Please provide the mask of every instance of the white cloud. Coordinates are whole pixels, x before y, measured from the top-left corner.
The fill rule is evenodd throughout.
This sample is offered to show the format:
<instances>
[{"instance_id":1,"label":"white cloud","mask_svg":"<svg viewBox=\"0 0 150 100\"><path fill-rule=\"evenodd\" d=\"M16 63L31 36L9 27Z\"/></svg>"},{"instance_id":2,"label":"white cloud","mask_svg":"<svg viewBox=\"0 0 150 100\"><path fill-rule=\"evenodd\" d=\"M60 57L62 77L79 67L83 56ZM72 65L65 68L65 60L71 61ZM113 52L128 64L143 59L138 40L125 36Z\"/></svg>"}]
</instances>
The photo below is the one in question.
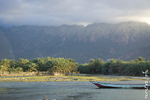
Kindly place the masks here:
<instances>
[{"instance_id":1,"label":"white cloud","mask_svg":"<svg viewBox=\"0 0 150 100\"><path fill-rule=\"evenodd\" d=\"M150 13L149 15L150 8L149 3L150 5L150 0L99 0L71 0L1 0L0 3L0 22L5 24L16 25L51 25L72 24L79 24L84 23L85 25L88 23L92 23L97 21L100 22L118 22L131 20L144 21L148 23L150 23Z\"/></svg>"}]
</instances>

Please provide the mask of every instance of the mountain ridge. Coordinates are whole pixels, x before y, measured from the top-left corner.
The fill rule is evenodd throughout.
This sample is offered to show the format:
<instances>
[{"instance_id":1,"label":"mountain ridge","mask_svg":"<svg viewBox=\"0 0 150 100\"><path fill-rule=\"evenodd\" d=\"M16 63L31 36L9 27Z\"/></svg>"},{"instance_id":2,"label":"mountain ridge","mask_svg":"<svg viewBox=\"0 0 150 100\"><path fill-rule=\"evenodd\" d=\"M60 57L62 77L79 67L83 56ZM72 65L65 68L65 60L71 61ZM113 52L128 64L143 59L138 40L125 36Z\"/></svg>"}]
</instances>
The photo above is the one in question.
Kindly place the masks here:
<instances>
[{"instance_id":1,"label":"mountain ridge","mask_svg":"<svg viewBox=\"0 0 150 100\"><path fill-rule=\"evenodd\" d=\"M104 60L105 61L112 58L116 59L127 60L136 59L136 57L142 56L146 58L147 59L149 59L149 55L150 51L147 51L150 47L149 45L150 41L150 25L146 24L147 23L135 22L124 22L122 23L116 24L100 23L96 23L90 24L85 27L81 25L72 25L50 26L32 26L24 25L26 26L13 27L8 29L0 27L0 32L1 38L6 38L7 42L3 42L3 45L8 46L8 41L11 46L9 53L13 51L13 53L12 57L8 57L6 56L5 58L10 58L18 60L19 58L23 58L32 59L39 57L48 57L46 56L55 57L74 58L76 61L80 63L84 63L88 62L91 58L95 59L100 58ZM5 56L4 55L0 57L1 59ZM7 50L0 50L4 52ZM138 51L141 53L136 53ZM145 53L146 50L147 53Z\"/></svg>"}]
</instances>

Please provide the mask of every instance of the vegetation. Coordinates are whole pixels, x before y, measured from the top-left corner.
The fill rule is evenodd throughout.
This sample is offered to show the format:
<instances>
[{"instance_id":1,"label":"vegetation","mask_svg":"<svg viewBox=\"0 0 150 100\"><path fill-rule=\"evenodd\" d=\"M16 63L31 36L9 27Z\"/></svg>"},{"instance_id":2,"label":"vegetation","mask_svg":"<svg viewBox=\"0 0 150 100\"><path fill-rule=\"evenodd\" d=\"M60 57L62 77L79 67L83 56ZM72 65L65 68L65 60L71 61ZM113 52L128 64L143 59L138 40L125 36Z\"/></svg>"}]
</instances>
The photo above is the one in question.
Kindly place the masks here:
<instances>
[{"instance_id":1,"label":"vegetation","mask_svg":"<svg viewBox=\"0 0 150 100\"><path fill-rule=\"evenodd\" d=\"M94 59L91 60L89 64L83 64L79 65L78 70L82 73L90 73L97 74L112 75L121 75L136 76L141 76L144 74L141 72L146 70L146 69L150 70L150 61L144 61L146 60L142 57L138 57L137 59L129 61L130 62L125 61L112 59L108 62L103 62L103 60L99 59L94 60Z\"/></svg>"},{"instance_id":2,"label":"vegetation","mask_svg":"<svg viewBox=\"0 0 150 100\"><path fill-rule=\"evenodd\" d=\"M131 77L127 77L121 76L123 77L111 76L103 76L95 75L97 76L91 75L88 74L86 77L86 74L79 74L81 75L76 75L60 76L30 76L26 77L28 76L22 77L23 76L19 77L0 77L0 82L50 82L48 81L52 82L67 81L120 81L135 80L147 80L145 79L136 79Z\"/></svg>"},{"instance_id":3,"label":"vegetation","mask_svg":"<svg viewBox=\"0 0 150 100\"><path fill-rule=\"evenodd\" d=\"M78 64L72 59L56 58L52 58L48 57L46 58L39 58L31 60L21 58L17 61L16 62L13 60L6 59L2 59L0 62L0 70L1 74L2 74L7 71L7 72L12 73L29 72L36 72L47 71L51 74L55 73L55 72L59 73L63 73L64 74L73 72L77 71Z\"/></svg>"},{"instance_id":4,"label":"vegetation","mask_svg":"<svg viewBox=\"0 0 150 100\"><path fill-rule=\"evenodd\" d=\"M90 63L80 64L80 65L77 63L72 59L56 58L52 58L48 57L46 58L38 58L31 60L21 58L17 61L6 59L2 59L0 62L0 75L2 75L6 72L9 72L9 74L14 73L31 72L35 72L39 73L43 71L47 72L54 75L54 73L69 74L74 72L78 72L88 74L95 74L114 75L120 75L137 76L141 76L143 75L142 71L149 70L150 70L150 61L145 61L145 58L141 57L138 57L137 59L126 62L128 61L125 61L112 59L108 62L104 62L103 60L99 59L92 59L91 58Z\"/></svg>"}]
</instances>

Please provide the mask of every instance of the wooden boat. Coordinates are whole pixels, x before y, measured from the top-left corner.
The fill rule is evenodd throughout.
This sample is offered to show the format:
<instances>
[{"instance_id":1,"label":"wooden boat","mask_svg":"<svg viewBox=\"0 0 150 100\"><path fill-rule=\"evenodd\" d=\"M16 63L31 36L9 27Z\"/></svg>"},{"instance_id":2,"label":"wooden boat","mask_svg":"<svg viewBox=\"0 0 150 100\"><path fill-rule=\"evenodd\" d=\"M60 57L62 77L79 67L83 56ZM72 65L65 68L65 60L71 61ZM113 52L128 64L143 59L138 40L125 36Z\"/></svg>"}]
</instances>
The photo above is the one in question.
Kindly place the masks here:
<instances>
[{"instance_id":1,"label":"wooden boat","mask_svg":"<svg viewBox=\"0 0 150 100\"><path fill-rule=\"evenodd\" d=\"M122 84L108 83L104 83L91 81L91 83L92 83L100 88L116 88L129 89L150 89L150 84Z\"/></svg>"}]
</instances>

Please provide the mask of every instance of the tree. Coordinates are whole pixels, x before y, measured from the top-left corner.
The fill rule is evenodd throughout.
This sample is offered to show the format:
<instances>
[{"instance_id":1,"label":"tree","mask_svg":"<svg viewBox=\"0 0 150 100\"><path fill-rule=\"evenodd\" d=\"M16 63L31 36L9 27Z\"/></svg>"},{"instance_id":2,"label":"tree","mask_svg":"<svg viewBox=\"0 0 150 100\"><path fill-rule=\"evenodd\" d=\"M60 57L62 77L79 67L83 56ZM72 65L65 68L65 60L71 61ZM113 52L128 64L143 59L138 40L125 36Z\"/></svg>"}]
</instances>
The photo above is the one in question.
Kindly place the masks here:
<instances>
[{"instance_id":1,"label":"tree","mask_svg":"<svg viewBox=\"0 0 150 100\"><path fill-rule=\"evenodd\" d=\"M37 71L38 65L35 63L29 63L28 65L27 63L28 69L29 72L36 71Z\"/></svg>"},{"instance_id":2,"label":"tree","mask_svg":"<svg viewBox=\"0 0 150 100\"><path fill-rule=\"evenodd\" d=\"M87 73L87 74L91 73L90 66L89 68L89 63L84 63L86 64L81 64L79 65L77 70L81 73Z\"/></svg>"},{"instance_id":3,"label":"tree","mask_svg":"<svg viewBox=\"0 0 150 100\"><path fill-rule=\"evenodd\" d=\"M17 62L18 67L20 67L24 65L30 61L27 59L20 58Z\"/></svg>"},{"instance_id":4,"label":"tree","mask_svg":"<svg viewBox=\"0 0 150 100\"><path fill-rule=\"evenodd\" d=\"M95 74L96 73L101 72L102 65L104 64L103 60L101 60L100 58L95 60L93 59L91 59L90 62L89 67L90 65L91 73Z\"/></svg>"},{"instance_id":5,"label":"tree","mask_svg":"<svg viewBox=\"0 0 150 100\"><path fill-rule=\"evenodd\" d=\"M141 57L138 57L136 60L136 62L141 61L145 61L145 58Z\"/></svg>"}]
</instances>

